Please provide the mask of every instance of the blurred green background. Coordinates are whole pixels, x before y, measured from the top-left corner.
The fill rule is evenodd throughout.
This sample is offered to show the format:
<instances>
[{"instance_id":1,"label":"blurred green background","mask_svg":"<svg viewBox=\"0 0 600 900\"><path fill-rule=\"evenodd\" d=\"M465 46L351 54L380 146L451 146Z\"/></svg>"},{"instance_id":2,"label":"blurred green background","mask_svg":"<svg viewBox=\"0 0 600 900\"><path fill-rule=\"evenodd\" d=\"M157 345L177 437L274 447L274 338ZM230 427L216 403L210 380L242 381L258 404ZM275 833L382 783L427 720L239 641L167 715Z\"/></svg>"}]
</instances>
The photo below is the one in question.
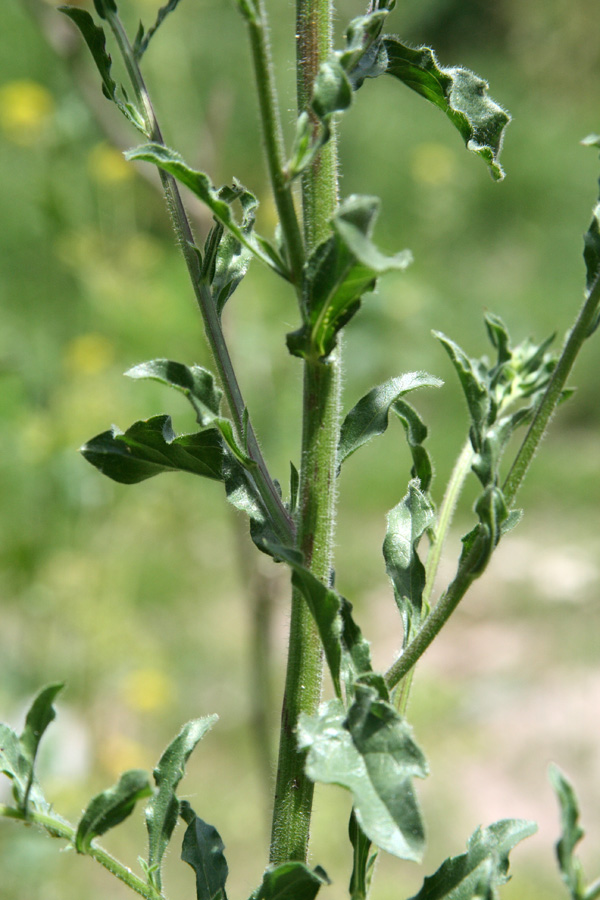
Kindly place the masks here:
<instances>
[{"instance_id":1,"label":"blurred green background","mask_svg":"<svg viewBox=\"0 0 600 900\"><path fill-rule=\"evenodd\" d=\"M0 415L2 421L0 467L0 716L20 727L28 699L44 682L68 682L40 762L47 794L60 812L75 820L88 798L128 767L150 767L185 720L217 711L222 719L192 757L182 790L198 813L219 828L228 849L231 897L246 897L261 878L269 810L262 790L273 763L257 754L251 646L257 615L269 611L273 671L271 737L276 736L288 609L285 574L252 553L243 522L223 501L220 485L169 475L130 488L109 483L82 460L76 447L114 422L124 428L136 419L170 411L178 431L195 428L184 400L156 385L129 382L121 372L139 361L159 356L210 366L190 288L151 172L125 163L120 153L137 138L101 95L97 76L72 25L45 0L4 0L0 41ZM508 178L495 185L443 115L392 79L366 84L340 125L342 193L374 193L384 198L376 238L386 253L410 246L416 261L404 275L386 279L346 331L345 409L384 379L419 367L447 380L445 388L414 399L430 426L437 501L464 438L467 417L456 381L431 329L444 330L474 356L487 352L482 314L488 309L502 316L516 340L565 333L582 299L582 239L597 195L598 155L578 142L600 128L600 11L593 0L497 0L426 0L398 6L389 23L406 40L435 46L443 65L465 64L491 81L491 94L513 114L502 158ZM553 900L565 895L552 859L559 821L545 770L554 759L576 782L589 835L581 851L591 877L598 874L600 831L599 511L600 469L597 343L587 346L572 378L578 393L558 414L520 498L527 514L419 669L410 715L433 772L420 789L431 842L424 869L389 859L379 866L374 898L403 900L446 855L460 853L476 825L511 816L535 818L541 831L515 852L506 898ZM233 0L184 0L148 51L144 68L167 141L220 184L237 177L262 198L258 229L271 235L275 220L262 165L245 30ZM337 581L354 604L379 666L388 666L402 639L381 556L386 512L405 492L410 464L399 427L349 461L341 478ZM285 350L283 335L298 324L292 296L270 274L254 266L226 312L226 324L250 409L271 467L285 485L291 458L297 462L300 366ZM76 859L42 836L2 821L0 831L2 900L126 897L129 893L90 860ZM318 790L313 859L332 877L331 900L345 897L350 861L343 824L349 805L341 790ZM285 119L293 122L293 4L272 2L273 40ZM142 816L137 814L104 842L133 867L145 841ZM167 888L172 898L193 896L193 872L178 861L177 838L167 865ZM121 0L130 31L155 19L156 0ZM443 572L450 577L460 534L471 526L472 485L459 512ZM364 10L359 0L338 0L337 29ZM199 236L209 224L204 212L194 209Z\"/></svg>"}]
</instances>

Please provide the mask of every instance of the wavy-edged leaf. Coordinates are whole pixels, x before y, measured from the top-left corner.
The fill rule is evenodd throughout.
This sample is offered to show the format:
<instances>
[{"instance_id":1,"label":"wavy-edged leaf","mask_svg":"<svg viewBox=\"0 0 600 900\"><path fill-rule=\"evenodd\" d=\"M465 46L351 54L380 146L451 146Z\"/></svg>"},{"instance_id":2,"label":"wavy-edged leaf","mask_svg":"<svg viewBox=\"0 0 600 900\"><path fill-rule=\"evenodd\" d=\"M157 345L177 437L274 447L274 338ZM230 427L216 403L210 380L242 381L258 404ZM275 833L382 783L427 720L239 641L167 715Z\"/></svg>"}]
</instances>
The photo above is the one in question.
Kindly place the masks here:
<instances>
[{"instance_id":1,"label":"wavy-edged leaf","mask_svg":"<svg viewBox=\"0 0 600 900\"><path fill-rule=\"evenodd\" d=\"M21 807L26 811L29 798L34 782L34 774L35 762L40 742L47 727L56 718L56 712L53 703L57 695L64 688L64 683L58 682L44 687L36 696L27 713L24 728L19 740L22 753L26 760L29 768L28 780Z\"/></svg>"},{"instance_id":2,"label":"wavy-edged leaf","mask_svg":"<svg viewBox=\"0 0 600 900\"><path fill-rule=\"evenodd\" d=\"M197 816L187 801L181 801L180 814L187 825L182 844L181 859L194 869L196 876L196 888L197 900L227 900L225 886L228 875L228 867L224 853L224 844L217 830Z\"/></svg>"},{"instance_id":3,"label":"wavy-edged leaf","mask_svg":"<svg viewBox=\"0 0 600 900\"><path fill-rule=\"evenodd\" d=\"M176 796L175 791L184 774L185 766L193 750L217 720L219 716L213 715L188 722L163 753L153 773L157 791L146 807L145 816L149 839L148 870L152 885L160 892L162 883L161 868L163 857L180 813L180 802Z\"/></svg>"},{"instance_id":4,"label":"wavy-edged leaf","mask_svg":"<svg viewBox=\"0 0 600 900\"><path fill-rule=\"evenodd\" d=\"M361 829L353 809L349 822L349 836L353 849L353 868L349 888L351 900L366 900L378 853L377 848L373 848L371 842Z\"/></svg>"},{"instance_id":5,"label":"wavy-edged leaf","mask_svg":"<svg viewBox=\"0 0 600 900\"><path fill-rule=\"evenodd\" d=\"M85 854L89 849L93 839L103 834L123 821L132 813L137 801L152 794L152 790L147 773L142 770L135 769L124 772L116 784L93 797L86 808L78 824L75 839L75 845L77 852Z\"/></svg>"},{"instance_id":6,"label":"wavy-edged leaf","mask_svg":"<svg viewBox=\"0 0 600 900\"><path fill-rule=\"evenodd\" d=\"M536 824L530 821L509 819L499 821L483 829L479 827L469 840L467 853L447 859L433 875L426 878L420 891L410 900L495 900L499 897L498 888L508 881L509 853L520 841L532 835L537 829Z\"/></svg>"},{"instance_id":7,"label":"wavy-edged leaf","mask_svg":"<svg viewBox=\"0 0 600 900\"><path fill-rule=\"evenodd\" d=\"M410 727L389 703L382 701L374 688L358 684L354 701L347 713L339 699L323 705L316 716L301 715L298 728L299 748L307 751L306 773L314 781L337 784L352 792L356 819L364 834L377 846L400 858L420 861L424 848L424 830L412 783L412 778L427 776L427 764L423 754L414 741Z\"/></svg>"},{"instance_id":8,"label":"wavy-edged leaf","mask_svg":"<svg viewBox=\"0 0 600 900\"><path fill-rule=\"evenodd\" d=\"M434 331L434 335L441 343L448 354L458 375L467 403L471 419L471 439L474 449L478 452L481 446L482 433L490 411L491 403L489 388L478 369L478 365L466 355L462 349L453 341L440 332Z\"/></svg>"},{"instance_id":9,"label":"wavy-edged leaf","mask_svg":"<svg viewBox=\"0 0 600 900\"><path fill-rule=\"evenodd\" d=\"M369 391L353 408L347 415L342 423L338 448L338 461L339 465L360 447L376 436L384 433L388 426L389 411L397 401L409 392L421 387L440 387L444 382L424 372L410 372L393 378ZM416 421L412 418L413 430Z\"/></svg>"},{"instance_id":10,"label":"wavy-edged leaf","mask_svg":"<svg viewBox=\"0 0 600 900\"><path fill-rule=\"evenodd\" d=\"M584 877L581 862L575 855L575 848L584 836L584 831L579 824L579 804L573 786L560 769L555 765L551 765L549 769L549 778L559 803L561 816L561 836L556 845L556 853L562 878L568 889L573 900L581 900L584 896Z\"/></svg>"},{"instance_id":11,"label":"wavy-edged leaf","mask_svg":"<svg viewBox=\"0 0 600 900\"><path fill-rule=\"evenodd\" d=\"M232 422L228 419L220 415L220 407L223 394L210 371L196 365L190 367L168 359L155 359L132 367L124 374L130 378L155 380L181 391L191 404L194 409L198 423L203 428L217 428L229 449L240 463L249 469L255 465L239 445L235 435Z\"/></svg>"},{"instance_id":12,"label":"wavy-edged leaf","mask_svg":"<svg viewBox=\"0 0 600 900\"><path fill-rule=\"evenodd\" d=\"M262 883L252 894L250 900L314 900L321 887L330 883L325 871L320 867L312 869L304 863L297 861L290 861L275 867L268 867L264 873Z\"/></svg>"},{"instance_id":13,"label":"wavy-edged leaf","mask_svg":"<svg viewBox=\"0 0 600 900\"><path fill-rule=\"evenodd\" d=\"M73 21L81 33L90 51L102 80L102 90L105 97L116 104L122 113L144 136L148 136L143 116L133 103L128 101L126 93L122 85L118 86L111 74L112 60L106 49L106 38L103 28L96 25L90 13L80 8L64 5L57 8ZM97 11L104 18L101 8L96 4ZM118 93L119 87L125 100L120 99ZM116 7L111 7L111 11L116 13Z\"/></svg>"},{"instance_id":14,"label":"wavy-edged leaf","mask_svg":"<svg viewBox=\"0 0 600 900\"><path fill-rule=\"evenodd\" d=\"M84 458L112 480L125 484L133 484L167 471L184 471L219 481L224 479L222 467L223 459L223 442L216 428L209 429L193 434L175 435L169 415L159 415L146 420L136 422L124 433L115 427L94 437L80 449Z\"/></svg>"},{"instance_id":15,"label":"wavy-edged leaf","mask_svg":"<svg viewBox=\"0 0 600 900\"><path fill-rule=\"evenodd\" d=\"M147 49L150 41L168 14L176 8L180 0L168 0L168 2L158 10L157 17L154 24L145 32L141 22L136 37L133 47L134 56L139 61Z\"/></svg>"},{"instance_id":16,"label":"wavy-edged leaf","mask_svg":"<svg viewBox=\"0 0 600 900\"><path fill-rule=\"evenodd\" d=\"M110 13L115 14L118 12L115 0L93 0L95 8L101 18L106 19Z\"/></svg>"},{"instance_id":17,"label":"wavy-edged leaf","mask_svg":"<svg viewBox=\"0 0 600 900\"><path fill-rule=\"evenodd\" d=\"M0 771L11 779L13 796L20 810L24 810L26 803L40 812L46 812L50 808L43 795L29 761L24 754L17 734L6 724L0 722Z\"/></svg>"},{"instance_id":18,"label":"wavy-edged leaf","mask_svg":"<svg viewBox=\"0 0 600 900\"><path fill-rule=\"evenodd\" d=\"M402 424L413 461L413 465L411 469L411 478L418 478L421 489L426 494L429 490L433 475L433 465L428 452L423 444L428 434L427 427L413 406L404 400L400 399L394 402L392 406L393 411Z\"/></svg>"},{"instance_id":19,"label":"wavy-edged leaf","mask_svg":"<svg viewBox=\"0 0 600 900\"><path fill-rule=\"evenodd\" d=\"M264 241L246 233L245 229L237 223L231 210L230 203L223 199L223 192L214 187L205 173L191 169L178 153L160 144L151 142L128 151L125 155L127 159L145 161L152 163L172 176L194 193L212 212L216 219L245 247L257 258L288 280L290 276L287 269L280 269L275 262L277 256L271 247L268 253L264 248ZM250 192L243 188L245 194L249 196Z\"/></svg>"},{"instance_id":20,"label":"wavy-edged leaf","mask_svg":"<svg viewBox=\"0 0 600 900\"><path fill-rule=\"evenodd\" d=\"M387 514L387 530L383 545L383 552L387 573L393 584L396 602L402 618L404 632L403 643L405 647L420 625L422 617L422 597L425 586L425 568L418 555L417 548L422 537L435 521L435 514L431 502L420 488L418 481L414 480L409 483L408 494Z\"/></svg>"},{"instance_id":21,"label":"wavy-edged leaf","mask_svg":"<svg viewBox=\"0 0 600 900\"><path fill-rule=\"evenodd\" d=\"M469 70L461 67L440 67L433 50L427 47L410 48L395 37L385 36L382 40L387 56L386 73L397 78L443 111L460 133L468 149L482 158L487 164L494 180L502 180L504 173L499 161L505 129L510 121L510 115L488 95L489 84Z\"/></svg>"},{"instance_id":22,"label":"wavy-edged leaf","mask_svg":"<svg viewBox=\"0 0 600 900\"><path fill-rule=\"evenodd\" d=\"M362 295L374 288L377 277L389 271L405 269L413 257L408 250L391 257L383 255L370 240L379 207L379 199L372 197L352 195L341 204L331 222L333 235L315 248L306 265L307 296L303 327L287 336L288 348L293 355L315 358L326 358L335 347L337 332L357 313Z\"/></svg>"}]
</instances>

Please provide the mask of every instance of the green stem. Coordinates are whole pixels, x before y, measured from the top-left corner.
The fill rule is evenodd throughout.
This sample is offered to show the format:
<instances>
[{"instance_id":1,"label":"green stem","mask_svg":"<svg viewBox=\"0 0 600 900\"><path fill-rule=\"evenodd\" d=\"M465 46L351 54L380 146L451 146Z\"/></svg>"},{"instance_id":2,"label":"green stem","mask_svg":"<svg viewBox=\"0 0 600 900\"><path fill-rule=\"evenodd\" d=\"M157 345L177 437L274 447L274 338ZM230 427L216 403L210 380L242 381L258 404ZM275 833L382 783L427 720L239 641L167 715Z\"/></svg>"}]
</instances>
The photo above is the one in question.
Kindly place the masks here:
<instances>
[{"instance_id":1,"label":"green stem","mask_svg":"<svg viewBox=\"0 0 600 900\"><path fill-rule=\"evenodd\" d=\"M247 410L223 333L221 323L209 289L200 278L199 261L194 247L195 241L176 181L173 177L158 169L177 239L183 253L199 308L201 312L207 338L239 438L245 436L248 456L256 463L256 468L249 474L283 545L290 545L294 541L295 526L284 505L267 467L250 420L246 415ZM164 146L164 140L142 75L119 17L113 13L108 13L107 17L123 58L138 100L143 110L150 140Z\"/></svg>"},{"instance_id":2,"label":"green stem","mask_svg":"<svg viewBox=\"0 0 600 900\"><path fill-rule=\"evenodd\" d=\"M322 678L322 648L314 621L300 592L293 589L285 692L283 704L270 859L275 865L291 859L303 861L307 859L313 795L313 785L304 773L304 755L297 750L296 727L300 713L314 714L319 704ZM337 457L341 379L341 355L337 350L326 361L306 360L304 366L302 454L298 506L298 530L297 545L304 555L305 565L324 583L329 584L332 576ZM297 0L297 86L299 111L306 109L312 92L312 85L321 64L331 51L332 3L328 0ZM329 223L337 205L337 157L335 135L304 175L302 183L303 221L307 253L329 234Z\"/></svg>"},{"instance_id":3,"label":"green stem","mask_svg":"<svg viewBox=\"0 0 600 900\"><path fill-rule=\"evenodd\" d=\"M85 855L90 856L135 892L148 900L164 900L164 896L136 875L128 868L105 850L94 843L92 843ZM26 813L18 809L0 804L0 817L9 818L42 827L52 836L64 839L74 846L76 832L74 827L69 823L61 819L29 809Z\"/></svg>"},{"instance_id":4,"label":"green stem","mask_svg":"<svg viewBox=\"0 0 600 900\"><path fill-rule=\"evenodd\" d=\"M268 26L264 0L257 0L257 14L246 16L249 31L265 148L265 153L274 199L278 212L280 225L286 248L293 282L299 288L301 283L304 254L303 241L294 204L291 186L284 175L285 161L283 136L273 76L273 66L268 38Z\"/></svg>"}]
</instances>

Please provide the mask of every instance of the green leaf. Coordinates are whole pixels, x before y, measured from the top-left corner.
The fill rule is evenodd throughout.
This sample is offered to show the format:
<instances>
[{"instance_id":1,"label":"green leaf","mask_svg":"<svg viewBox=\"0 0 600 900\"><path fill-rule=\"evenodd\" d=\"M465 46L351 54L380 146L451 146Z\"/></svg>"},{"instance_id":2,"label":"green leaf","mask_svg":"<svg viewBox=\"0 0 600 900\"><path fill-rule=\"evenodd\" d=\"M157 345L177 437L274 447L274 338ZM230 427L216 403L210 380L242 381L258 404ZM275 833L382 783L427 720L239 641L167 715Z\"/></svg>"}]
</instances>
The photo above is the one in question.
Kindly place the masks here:
<instances>
[{"instance_id":1,"label":"green leaf","mask_svg":"<svg viewBox=\"0 0 600 900\"><path fill-rule=\"evenodd\" d=\"M579 823L579 807L576 795L571 783L556 765L551 765L549 769L549 778L558 800L560 806L561 820L561 837L556 845L556 853L562 878L568 889L573 900L581 900L584 896L584 876L580 860L575 855L575 848L584 836L584 832Z\"/></svg>"},{"instance_id":2,"label":"green leaf","mask_svg":"<svg viewBox=\"0 0 600 900\"><path fill-rule=\"evenodd\" d=\"M115 0L94 0L94 5L97 12L102 19L106 19L109 13L117 14L117 8Z\"/></svg>"},{"instance_id":3,"label":"green leaf","mask_svg":"<svg viewBox=\"0 0 600 900\"><path fill-rule=\"evenodd\" d=\"M429 490L433 475L433 466L428 451L422 446L428 434L428 430L416 410L407 401L400 399L394 402L391 408L403 426L413 461L413 465L411 469L411 477L419 479L421 490L426 494Z\"/></svg>"},{"instance_id":4,"label":"green leaf","mask_svg":"<svg viewBox=\"0 0 600 900\"><path fill-rule=\"evenodd\" d=\"M386 73L397 78L443 111L461 134L468 149L482 158L487 164L494 179L499 181L505 176L499 161L505 128L510 121L510 115L488 96L488 83L467 69L460 67L445 68L440 66L432 50L424 46L412 48L400 42L399 38L386 36L382 40L387 56Z\"/></svg>"},{"instance_id":5,"label":"green leaf","mask_svg":"<svg viewBox=\"0 0 600 900\"><path fill-rule=\"evenodd\" d=\"M413 776L426 777L427 762L413 739L410 727L389 703L382 701L374 688L357 684L355 699L347 714L340 700L331 701L323 706L316 716L301 715L298 728L299 748L307 750L306 771L311 780L340 785L352 792L357 822L364 833L375 845L400 858L420 861L424 848L424 829L412 785Z\"/></svg>"},{"instance_id":6,"label":"green leaf","mask_svg":"<svg viewBox=\"0 0 600 900\"><path fill-rule=\"evenodd\" d=\"M88 852L93 839L103 834L120 823L131 814L137 801L152 794L152 790L147 773L141 770L130 770L123 773L116 784L95 796L89 803L78 824L75 839L75 845L77 852L84 854Z\"/></svg>"},{"instance_id":7,"label":"green leaf","mask_svg":"<svg viewBox=\"0 0 600 900\"><path fill-rule=\"evenodd\" d=\"M383 256L370 240L379 206L378 198L353 195L341 204L331 222L333 235L315 248L306 265L307 298L303 325L299 330L288 335L288 348L292 354L309 358L326 358L336 346L336 335L358 310L362 295L374 288L377 277L392 270L404 270L412 258L408 250L391 257Z\"/></svg>"},{"instance_id":8,"label":"green leaf","mask_svg":"<svg viewBox=\"0 0 600 900\"><path fill-rule=\"evenodd\" d=\"M232 422L219 414L223 394L216 384L213 374L199 365L190 367L167 359L156 359L134 366L124 374L134 379L146 379L155 380L181 391L194 409L198 423L203 428L217 428L229 449L240 463L247 468L252 468L255 464L239 445L236 439Z\"/></svg>"},{"instance_id":9,"label":"green leaf","mask_svg":"<svg viewBox=\"0 0 600 900\"><path fill-rule=\"evenodd\" d=\"M0 723L0 771L11 779L13 796L20 810L24 809L26 796L29 804L41 812L46 812L49 807L33 774L31 765L23 753L19 739L15 732L4 723Z\"/></svg>"},{"instance_id":10,"label":"green leaf","mask_svg":"<svg viewBox=\"0 0 600 900\"><path fill-rule=\"evenodd\" d=\"M241 282L248 269L251 257L251 252L230 231L226 231L221 224L217 223L214 229L217 246L213 254L209 281L216 309L220 317L226 303ZM243 213L241 230L249 239L253 231L258 202L255 196L236 183L233 187L222 188L219 194L231 204L235 199L239 200Z\"/></svg>"},{"instance_id":11,"label":"green leaf","mask_svg":"<svg viewBox=\"0 0 600 900\"><path fill-rule=\"evenodd\" d=\"M225 886L228 875L228 866L223 852L225 848L222 840L216 829L199 818L192 809L187 801L182 801L180 813L187 825L182 846L181 859L192 867L196 874L196 888L197 900L226 900Z\"/></svg>"},{"instance_id":12,"label":"green leaf","mask_svg":"<svg viewBox=\"0 0 600 900\"><path fill-rule=\"evenodd\" d=\"M471 441L475 450L480 451L483 430L489 416L491 404L489 389L477 363L469 358L459 346L440 332L434 331L434 335L442 344L449 356L459 377L467 403L471 419Z\"/></svg>"},{"instance_id":13,"label":"green leaf","mask_svg":"<svg viewBox=\"0 0 600 900\"><path fill-rule=\"evenodd\" d=\"M152 886L160 892L162 883L161 868L163 857L180 813L180 804L175 791L184 774L185 765L195 747L217 720L219 716L213 715L188 722L163 753L154 772L154 779L158 790L147 806L145 812L149 841L148 865Z\"/></svg>"},{"instance_id":14,"label":"green leaf","mask_svg":"<svg viewBox=\"0 0 600 900\"><path fill-rule=\"evenodd\" d=\"M230 205L223 197L223 193L212 185L206 174L189 168L178 153L160 144L150 142L125 153L127 159L147 161L170 174L195 194L211 211L217 220L249 251L257 258L288 280L290 276L287 270L278 268L275 261L275 254L264 249L264 241L246 233L245 228L237 223L232 213ZM249 197L251 193L242 188L245 196ZM241 188L237 185L236 190Z\"/></svg>"},{"instance_id":15,"label":"green leaf","mask_svg":"<svg viewBox=\"0 0 600 900\"><path fill-rule=\"evenodd\" d=\"M56 713L53 703L57 695L64 687L64 683L53 683L42 689L37 695L27 713L24 729L20 737L20 745L22 753L27 762L29 769L27 785L22 802L22 808L26 811L29 798L34 782L34 770L37 753L41 739L48 725L55 719Z\"/></svg>"},{"instance_id":16,"label":"green leaf","mask_svg":"<svg viewBox=\"0 0 600 900\"><path fill-rule=\"evenodd\" d=\"M400 398L411 391L423 386L440 387L444 382L424 372L410 372L390 380L374 388L361 399L346 416L341 427L338 454L339 465L360 447L376 436L384 433L388 425L389 411ZM413 428L416 422L412 419Z\"/></svg>"},{"instance_id":17,"label":"green leaf","mask_svg":"<svg viewBox=\"0 0 600 900\"><path fill-rule=\"evenodd\" d=\"M159 415L146 420L135 422L124 434L115 426L91 439L80 450L84 458L108 477L122 484L133 484L167 471L185 471L215 480L223 480L223 442L216 428L207 429L197 433L176 436L169 415Z\"/></svg>"},{"instance_id":18,"label":"green leaf","mask_svg":"<svg viewBox=\"0 0 600 900\"><path fill-rule=\"evenodd\" d=\"M417 481L410 481L408 493L401 502L387 514L387 531L383 546L383 553L386 564L386 571L392 582L397 605L402 617L404 631L403 642L404 647L410 641L421 624L422 614L422 597L425 586L425 569L417 553L417 547L423 535L435 523L435 515L431 502L421 490Z\"/></svg>"},{"instance_id":19,"label":"green leaf","mask_svg":"<svg viewBox=\"0 0 600 900\"><path fill-rule=\"evenodd\" d=\"M351 900L366 900L378 853L377 849L372 850L372 843L366 836L358 824L353 809L349 822L349 836L353 849L353 868L349 888Z\"/></svg>"},{"instance_id":20,"label":"green leaf","mask_svg":"<svg viewBox=\"0 0 600 900\"><path fill-rule=\"evenodd\" d=\"M290 861L275 867L268 867L264 874L262 883L251 896L250 900L314 900L321 887L330 883L324 870L320 867L311 870L304 862Z\"/></svg>"},{"instance_id":21,"label":"green leaf","mask_svg":"<svg viewBox=\"0 0 600 900\"><path fill-rule=\"evenodd\" d=\"M141 22L134 44L133 49L135 58L139 61L145 52L152 38L168 14L176 8L180 0L169 0L166 4L159 9L156 20L153 26L145 33Z\"/></svg>"},{"instance_id":22,"label":"green leaf","mask_svg":"<svg viewBox=\"0 0 600 900\"><path fill-rule=\"evenodd\" d=\"M422 889L410 900L495 900L499 897L498 888L508 881L509 853L520 841L534 833L537 829L535 823L523 820L501 820L484 829L479 828L469 839L467 852L458 856L447 859L435 873L425 879Z\"/></svg>"},{"instance_id":23,"label":"green leaf","mask_svg":"<svg viewBox=\"0 0 600 900\"><path fill-rule=\"evenodd\" d=\"M115 103L125 117L143 134L147 136L146 126L142 115L138 109L128 101L124 89L121 84L120 89L125 99L121 100L118 95L119 87L111 75L112 60L106 49L106 37L103 29L95 24L91 15L85 10L69 6L61 6L57 8L73 21L80 31L88 46L102 80L102 90L105 97ZM112 1L107 5L111 12L116 13L116 7ZM102 19L106 17L97 3L96 8Z\"/></svg>"}]
</instances>

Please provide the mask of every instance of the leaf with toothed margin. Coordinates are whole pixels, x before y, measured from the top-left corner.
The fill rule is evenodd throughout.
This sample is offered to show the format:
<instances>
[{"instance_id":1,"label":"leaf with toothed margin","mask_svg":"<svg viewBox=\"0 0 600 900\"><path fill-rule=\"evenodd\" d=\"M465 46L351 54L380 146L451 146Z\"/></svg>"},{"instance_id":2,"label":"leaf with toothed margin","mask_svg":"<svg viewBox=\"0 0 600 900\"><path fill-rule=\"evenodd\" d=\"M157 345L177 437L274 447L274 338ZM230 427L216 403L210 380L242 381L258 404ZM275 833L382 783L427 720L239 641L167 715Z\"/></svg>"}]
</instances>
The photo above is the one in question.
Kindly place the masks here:
<instances>
[{"instance_id":1,"label":"leaf with toothed margin","mask_svg":"<svg viewBox=\"0 0 600 900\"><path fill-rule=\"evenodd\" d=\"M455 857L448 858L432 876L426 877L422 889L410 900L499 900L498 888L508 881L509 853L520 841L532 835L538 829L534 822L523 820L508 819L499 821L486 828L478 828L469 840L467 852Z\"/></svg>"},{"instance_id":2,"label":"leaf with toothed margin","mask_svg":"<svg viewBox=\"0 0 600 900\"><path fill-rule=\"evenodd\" d=\"M147 773L138 769L126 771L122 774L116 784L95 796L88 804L78 824L75 839L75 846L78 853L87 853L94 838L102 835L123 821L132 813L137 801L152 794L152 790Z\"/></svg>"},{"instance_id":3,"label":"leaf with toothed margin","mask_svg":"<svg viewBox=\"0 0 600 900\"><path fill-rule=\"evenodd\" d=\"M414 407L405 400L399 398L392 406L392 410L403 426L406 438L413 460L411 471L411 478L418 478L423 493L428 493L433 475L433 465L428 452L423 444L428 434L428 429Z\"/></svg>"},{"instance_id":4,"label":"leaf with toothed margin","mask_svg":"<svg viewBox=\"0 0 600 900\"><path fill-rule=\"evenodd\" d=\"M459 377L467 403L471 419L471 441L475 450L480 451L484 427L490 411L491 403L489 388L479 369L478 363L470 359L456 343L440 332L434 332L434 336L439 340L449 356Z\"/></svg>"},{"instance_id":5,"label":"leaf with toothed margin","mask_svg":"<svg viewBox=\"0 0 600 900\"><path fill-rule=\"evenodd\" d=\"M346 711L338 699L323 705L316 716L301 715L298 728L299 749L307 751L306 774L315 782L341 785L352 793L356 819L364 834L377 846L402 859L420 861L424 850L424 828L412 784L413 778L427 776L427 762L412 736L411 728L389 703L381 699L377 691L369 686L358 684L352 706Z\"/></svg>"},{"instance_id":6,"label":"leaf with toothed margin","mask_svg":"<svg viewBox=\"0 0 600 900\"><path fill-rule=\"evenodd\" d=\"M215 427L192 434L176 435L172 427L171 418L167 415L159 415L146 420L135 422L124 434L114 426L111 430L104 432L89 440L80 450L84 458L110 479L123 484L134 484L167 471L184 471L219 481L223 481L223 440Z\"/></svg>"},{"instance_id":7,"label":"leaf with toothed margin","mask_svg":"<svg viewBox=\"0 0 600 900\"><path fill-rule=\"evenodd\" d=\"M169 13L173 11L181 0L168 0L168 2L158 10L156 21L146 32L141 22L140 23L133 46L134 57L139 61L147 49L151 40Z\"/></svg>"},{"instance_id":8,"label":"leaf with toothed margin","mask_svg":"<svg viewBox=\"0 0 600 900\"><path fill-rule=\"evenodd\" d=\"M373 290L378 277L386 272L404 270L413 258L408 250L391 257L383 255L370 240L379 207L379 200L374 197L352 195L341 204L331 221L333 235L315 248L306 265L307 300L303 314L304 322L301 328L287 336L288 350L294 355L309 358L326 358L336 346L336 335L358 310L363 294Z\"/></svg>"},{"instance_id":9,"label":"leaf with toothed margin","mask_svg":"<svg viewBox=\"0 0 600 900\"><path fill-rule=\"evenodd\" d=\"M146 807L145 813L149 842L147 870L153 887L160 893L162 886L161 869L163 858L180 813L180 802L175 793L176 789L184 774L185 766L193 750L217 720L219 716L213 715L188 722L163 753L154 771L154 775L157 791Z\"/></svg>"},{"instance_id":10,"label":"leaf with toothed margin","mask_svg":"<svg viewBox=\"0 0 600 900\"><path fill-rule=\"evenodd\" d=\"M244 228L234 218L230 204L221 190L214 187L205 173L191 169L178 153L158 143L151 142L128 151L125 155L127 159L145 161L152 163L172 176L194 193L211 211L217 220L253 255L289 281L290 275L286 268L280 268L276 262L278 255L272 246L265 248L265 241L252 233L248 235ZM247 190L243 189L245 196L250 194Z\"/></svg>"},{"instance_id":11,"label":"leaf with toothed margin","mask_svg":"<svg viewBox=\"0 0 600 900\"><path fill-rule=\"evenodd\" d=\"M96 25L91 15L86 10L64 5L57 9L72 20L81 33L90 51L102 80L102 90L105 97L115 103L124 116L143 134L147 136L146 126L142 114L133 104L129 102L125 91L122 85L118 86L111 74L112 60L106 49L106 38L103 28ZM123 94L124 100L120 99L118 95L119 88ZM96 8L100 15L104 17L97 3ZM111 11L116 13L116 7L111 7Z\"/></svg>"},{"instance_id":12,"label":"leaf with toothed margin","mask_svg":"<svg viewBox=\"0 0 600 900\"><path fill-rule=\"evenodd\" d=\"M581 862L575 855L575 848L582 839L585 833L579 824L579 807L577 797L571 783L556 765L551 765L549 769L549 778L560 806L561 822L561 836L556 845L556 854L562 878L573 900L584 900L588 896L585 890L584 874Z\"/></svg>"},{"instance_id":13,"label":"leaf with toothed margin","mask_svg":"<svg viewBox=\"0 0 600 900\"><path fill-rule=\"evenodd\" d=\"M341 427L338 449L338 465L340 466L349 456L375 436L382 434L387 430L389 412L398 400L411 391L424 386L440 387L444 382L424 372L410 372L390 380L374 388L361 399L346 416Z\"/></svg>"}]
</instances>

